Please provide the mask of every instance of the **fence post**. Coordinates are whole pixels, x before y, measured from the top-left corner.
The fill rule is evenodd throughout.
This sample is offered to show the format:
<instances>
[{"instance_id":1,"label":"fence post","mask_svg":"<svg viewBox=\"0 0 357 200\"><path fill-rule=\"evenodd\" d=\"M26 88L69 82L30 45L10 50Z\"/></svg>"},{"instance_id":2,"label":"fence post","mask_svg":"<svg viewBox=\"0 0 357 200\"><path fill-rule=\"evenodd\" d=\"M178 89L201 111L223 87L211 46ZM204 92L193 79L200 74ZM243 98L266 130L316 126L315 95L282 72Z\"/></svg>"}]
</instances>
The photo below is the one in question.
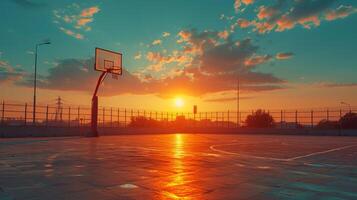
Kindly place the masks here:
<instances>
[{"instance_id":1,"label":"fence post","mask_svg":"<svg viewBox=\"0 0 357 200\"><path fill-rule=\"evenodd\" d=\"M166 126L168 126L169 122L169 113L167 111L166 116Z\"/></svg>"},{"instance_id":2,"label":"fence post","mask_svg":"<svg viewBox=\"0 0 357 200\"><path fill-rule=\"evenodd\" d=\"M155 120L158 121L157 115L157 111L155 111Z\"/></svg>"},{"instance_id":3,"label":"fence post","mask_svg":"<svg viewBox=\"0 0 357 200\"><path fill-rule=\"evenodd\" d=\"M46 128L48 125L48 116L49 106L47 104L46 109Z\"/></svg>"},{"instance_id":4,"label":"fence post","mask_svg":"<svg viewBox=\"0 0 357 200\"><path fill-rule=\"evenodd\" d=\"M113 126L113 124L112 121L113 123L112 119L113 115L112 114L112 106L110 109L110 123L111 129Z\"/></svg>"},{"instance_id":5,"label":"fence post","mask_svg":"<svg viewBox=\"0 0 357 200\"><path fill-rule=\"evenodd\" d=\"M131 108L131 119L130 119L132 122L133 118L133 110Z\"/></svg>"},{"instance_id":6,"label":"fence post","mask_svg":"<svg viewBox=\"0 0 357 200\"><path fill-rule=\"evenodd\" d=\"M102 122L103 125L103 129L105 126L105 107L103 107L103 118L102 116L103 120L103 124Z\"/></svg>"},{"instance_id":7,"label":"fence post","mask_svg":"<svg viewBox=\"0 0 357 200\"><path fill-rule=\"evenodd\" d=\"M133 114L134 116L133 111L133 109L131 109L130 114L130 122L134 121L133 120Z\"/></svg>"},{"instance_id":8,"label":"fence post","mask_svg":"<svg viewBox=\"0 0 357 200\"><path fill-rule=\"evenodd\" d=\"M329 121L329 109L327 109L327 121Z\"/></svg>"},{"instance_id":9,"label":"fence post","mask_svg":"<svg viewBox=\"0 0 357 200\"><path fill-rule=\"evenodd\" d=\"M69 107L68 114L68 127L70 127L71 115L71 107Z\"/></svg>"},{"instance_id":10,"label":"fence post","mask_svg":"<svg viewBox=\"0 0 357 200\"><path fill-rule=\"evenodd\" d=\"M315 127L314 126L314 125L313 122L314 124L314 119L313 110L311 110L311 128Z\"/></svg>"},{"instance_id":11,"label":"fence post","mask_svg":"<svg viewBox=\"0 0 357 200\"><path fill-rule=\"evenodd\" d=\"M27 123L27 103L25 103L25 107L24 111L25 109L24 114L24 124L26 127Z\"/></svg>"},{"instance_id":12,"label":"fence post","mask_svg":"<svg viewBox=\"0 0 357 200\"><path fill-rule=\"evenodd\" d=\"M218 118L218 112L216 112L216 126L219 127Z\"/></svg>"},{"instance_id":13,"label":"fence post","mask_svg":"<svg viewBox=\"0 0 357 200\"><path fill-rule=\"evenodd\" d=\"M342 110L341 109L339 110L340 120L342 117Z\"/></svg>"},{"instance_id":14,"label":"fence post","mask_svg":"<svg viewBox=\"0 0 357 200\"><path fill-rule=\"evenodd\" d=\"M127 127L127 118L126 120L127 116L127 112L125 107L124 112L124 127ZM132 115L132 112L131 113Z\"/></svg>"},{"instance_id":15,"label":"fence post","mask_svg":"<svg viewBox=\"0 0 357 200\"><path fill-rule=\"evenodd\" d=\"M281 110L280 117L280 128L283 128L283 110Z\"/></svg>"},{"instance_id":16,"label":"fence post","mask_svg":"<svg viewBox=\"0 0 357 200\"><path fill-rule=\"evenodd\" d=\"M227 112L227 118L228 126L227 124L228 128L230 127L230 123L229 110Z\"/></svg>"},{"instance_id":17,"label":"fence post","mask_svg":"<svg viewBox=\"0 0 357 200\"><path fill-rule=\"evenodd\" d=\"M241 124L241 114L243 113L239 112L239 121L238 125L240 128Z\"/></svg>"},{"instance_id":18,"label":"fence post","mask_svg":"<svg viewBox=\"0 0 357 200\"><path fill-rule=\"evenodd\" d=\"M77 114L78 122L78 127L82 126L81 125L80 112L80 106L78 106Z\"/></svg>"},{"instance_id":19,"label":"fence post","mask_svg":"<svg viewBox=\"0 0 357 200\"><path fill-rule=\"evenodd\" d=\"M298 128L298 112L296 109L295 114L295 128Z\"/></svg>"},{"instance_id":20,"label":"fence post","mask_svg":"<svg viewBox=\"0 0 357 200\"><path fill-rule=\"evenodd\" d=\"M5 111L5 101L3 101L2 104L2 112L1 123L3 124L4 123Z\"/></svg>"},{"instance_id":21,"label":"fence post","mask_svg":"<svg viewBox=\"0 0 357 200\"><path fill-rule=\"evenodd\" d=\"M120 108L118 108L117 111L117 127L120 127Z\"/></svg>"}]
</instances>

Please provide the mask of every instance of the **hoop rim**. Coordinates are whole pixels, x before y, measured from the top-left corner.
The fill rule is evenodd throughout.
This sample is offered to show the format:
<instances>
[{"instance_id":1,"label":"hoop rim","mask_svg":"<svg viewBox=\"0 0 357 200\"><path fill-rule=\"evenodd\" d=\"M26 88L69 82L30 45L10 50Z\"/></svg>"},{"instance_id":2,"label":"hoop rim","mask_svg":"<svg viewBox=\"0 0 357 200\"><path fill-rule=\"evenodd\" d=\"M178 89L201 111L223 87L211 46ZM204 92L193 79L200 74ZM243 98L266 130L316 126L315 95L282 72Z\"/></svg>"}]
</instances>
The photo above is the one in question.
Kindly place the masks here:
<instances>
[{"instance_id":1,"label":"hoop rim","mask_svg":"<svg viewBox=\"0 0 357 200\"><path fill-rule=\"evenodd\" d=\"M118 55L122 58L123 53L117 52L110 50L105 49L97 47L96 46L95 51L94 66L94 70L97 71L107 72L112 74L121 75L122 75L122 64L123 60L121 59L120 58L120 63L121 67L117 66L113 66L113 68L109 69L98 69L97 66L97 50L98 50L111 53ZM112 71L116 71L116 70L120 72L118 73L116 73ZM116 67L118 68L115 68Z\"/></svg>"}]
</instances>

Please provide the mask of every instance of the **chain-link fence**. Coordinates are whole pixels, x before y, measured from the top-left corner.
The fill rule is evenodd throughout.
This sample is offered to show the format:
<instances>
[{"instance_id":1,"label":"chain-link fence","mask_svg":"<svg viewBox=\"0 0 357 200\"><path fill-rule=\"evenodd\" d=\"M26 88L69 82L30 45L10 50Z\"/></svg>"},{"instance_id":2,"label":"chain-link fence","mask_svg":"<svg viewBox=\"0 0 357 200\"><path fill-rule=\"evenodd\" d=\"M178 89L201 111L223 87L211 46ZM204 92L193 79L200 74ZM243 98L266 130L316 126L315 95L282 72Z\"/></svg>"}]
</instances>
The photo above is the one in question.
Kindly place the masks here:
<instances>
[{"instance_id":1,"label":"chain-link fence","mask_svg":"<svg viewBox=\"0 0 357 200\"><path fill-rule=\"evenodd\" d=\"M98 114L98 127L137 127L168 126L191 127L218 127L231 128L244 127L247 116L255 112L255 110L238 112L229 110L225 111L209 112L199 112L195 114L188 112L169 112L109 107L99 107ZM36 112L34 117L33 112L33 105L25 103L21 104L9 103L2 101L0 107L0 125L5 126L42 126L65 127L89 127L91 120L91 108L88 106L49 106L40 105L36 106ZM330 121L337 121L347 113L355 111L353 109L325 109L303 110L264 110L273 117L276 128L310 128L316 126L321 120Z\"/></svg>"}]
</instances>

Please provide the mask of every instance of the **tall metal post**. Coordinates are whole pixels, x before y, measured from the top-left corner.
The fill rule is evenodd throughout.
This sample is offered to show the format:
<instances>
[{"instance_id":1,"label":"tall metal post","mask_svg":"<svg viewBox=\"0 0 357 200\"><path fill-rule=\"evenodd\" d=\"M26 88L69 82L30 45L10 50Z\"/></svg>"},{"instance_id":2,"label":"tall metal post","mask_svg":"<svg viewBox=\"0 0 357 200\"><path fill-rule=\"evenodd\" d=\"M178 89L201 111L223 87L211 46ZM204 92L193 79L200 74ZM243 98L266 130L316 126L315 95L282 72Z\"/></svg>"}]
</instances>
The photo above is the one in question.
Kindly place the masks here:
<instances>
[{"instance_id":1,"label":"tall metal post","mask_svg":"<svg viewBox=\"0 0 357 200\"><path fill-rule=\"evenodd\" d=\"M35 125L36 119L36 100L37 84L37 57L38 45L36 45L35 50L35 62L34 79L34 88L33 105L33 115L32 120L33 118L33 125Z\"/></svg>"},{"instance_id":2,"label":"tall metal post","mask_svg":"<svg viewBox=\"0 0 357 200\"><path fill-rule=\"evenodd\" d=\"M91 132L90 132L86 135L89 137L98 137L98 129L97 131L98 126L97 121L98 123L98 98L97 93L99 86L101 83L103 79L107 72L102 72L102 73L99 78L97 82L97 83L94 94L93 95L92 99L91 116Z\"/></svg>"},{"instance_id":3,"label":"tall metal post","mask_svg":"<svg viewBox=\"0 0 357 200\"><path fill-rule=\"evenodd\" d=\"M36 119L36 100L37 84L37 67L38 51L38 47L42 45L49 44L50 44L50 41L45 41L47 42L41 42L43 43L36 44L35 49L35 63L33 64L35 64L34 68L35 66L34 73L34 87L33 104L33 125L35 125Z\"/></svg>"}]
</instances>

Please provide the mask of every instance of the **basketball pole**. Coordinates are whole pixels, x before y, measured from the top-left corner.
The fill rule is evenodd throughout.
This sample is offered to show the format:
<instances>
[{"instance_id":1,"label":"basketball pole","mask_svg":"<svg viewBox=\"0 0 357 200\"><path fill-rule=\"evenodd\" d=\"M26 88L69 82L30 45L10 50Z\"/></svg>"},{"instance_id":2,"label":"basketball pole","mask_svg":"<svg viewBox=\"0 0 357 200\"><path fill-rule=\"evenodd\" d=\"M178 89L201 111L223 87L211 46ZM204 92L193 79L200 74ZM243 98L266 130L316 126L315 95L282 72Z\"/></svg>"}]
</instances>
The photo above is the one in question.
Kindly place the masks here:
<instances>
[{"instance_id":1,"label":"basketball pole","mask_svg":"<svg viewBox=\"0 0 357 200\"><path fill-rule=\"evenodd\" d=\"M103 71L98 80L97 83L95 90L93 94L91 108L91 130L87 135L87 137L97 137L99 136L98 131L98 98L97 93L100 85L103 81L104 80L107 73L107 71Z\"/></svg>"}]
</instances>

